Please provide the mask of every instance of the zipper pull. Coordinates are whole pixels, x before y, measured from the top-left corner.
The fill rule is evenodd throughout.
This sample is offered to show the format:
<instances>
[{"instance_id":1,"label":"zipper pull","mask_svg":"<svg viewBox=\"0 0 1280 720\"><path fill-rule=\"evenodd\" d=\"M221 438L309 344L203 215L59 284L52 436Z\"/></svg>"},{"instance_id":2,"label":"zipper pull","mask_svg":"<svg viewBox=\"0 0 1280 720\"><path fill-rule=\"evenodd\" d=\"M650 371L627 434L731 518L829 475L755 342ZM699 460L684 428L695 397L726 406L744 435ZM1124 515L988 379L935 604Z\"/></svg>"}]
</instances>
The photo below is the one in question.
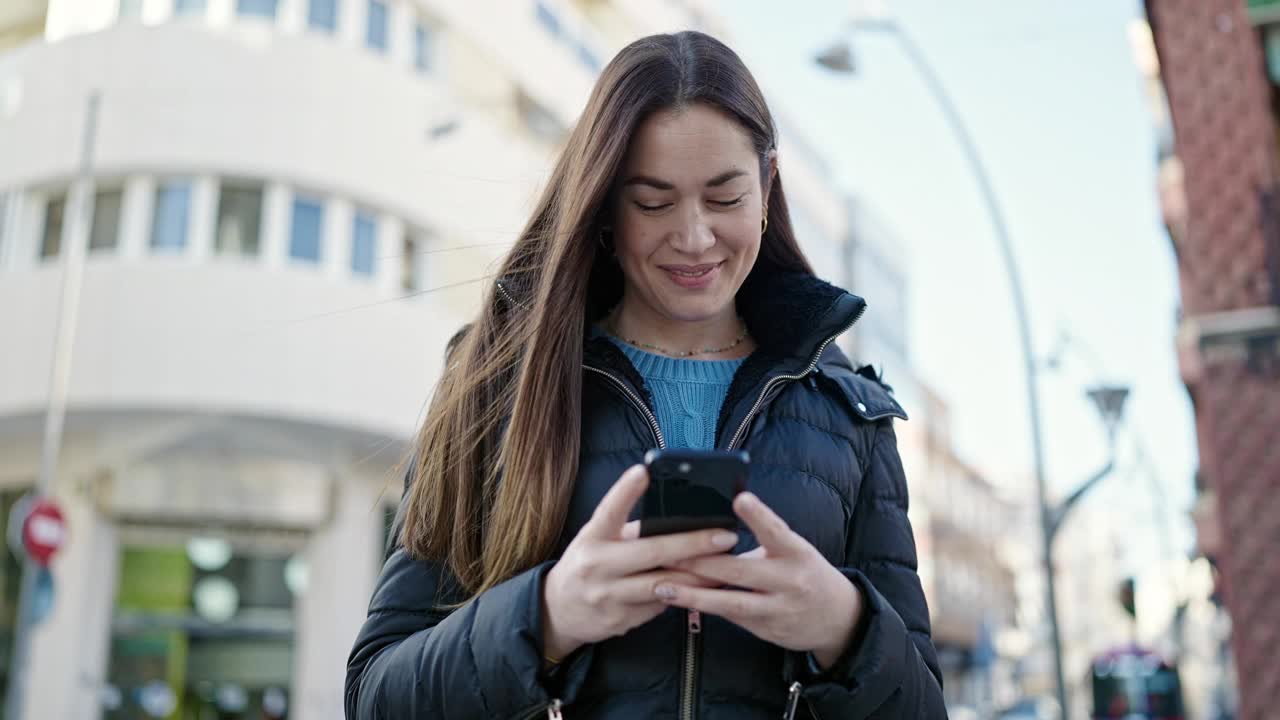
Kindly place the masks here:
<instances>
[{"instance_id":1,"label":"zipper pull","mask_svg":"<svg viewBox=\"0 0 1280 720\"><path fill-rule=\"evenodd\" d=\"M688 632L691 634L699 634L701 631L701 618L700 611L696 610L687 610L688 628Z\"/></svg>"},{"instance_id":2,"label":"zipper pull","mask_svg":"<svg viewBox=\"0 0 1280 720\"><path fill-rule=\"evenodd\" d=\"M561 711L562 701L559 699L553 699L548 707L548 720L564 720Z\"/></svg>"},{"instance_id":3,"label":"zipper pull","mask_svg":"<svg viewBox=\"0 0 1280 720\"><path fill-rule=\"evenodd\" d=\"M801 698L802 684L798 681L791 684L783 717L783 720L793 720L797 711L799 699Z\"/></svg>"}]
</instances>

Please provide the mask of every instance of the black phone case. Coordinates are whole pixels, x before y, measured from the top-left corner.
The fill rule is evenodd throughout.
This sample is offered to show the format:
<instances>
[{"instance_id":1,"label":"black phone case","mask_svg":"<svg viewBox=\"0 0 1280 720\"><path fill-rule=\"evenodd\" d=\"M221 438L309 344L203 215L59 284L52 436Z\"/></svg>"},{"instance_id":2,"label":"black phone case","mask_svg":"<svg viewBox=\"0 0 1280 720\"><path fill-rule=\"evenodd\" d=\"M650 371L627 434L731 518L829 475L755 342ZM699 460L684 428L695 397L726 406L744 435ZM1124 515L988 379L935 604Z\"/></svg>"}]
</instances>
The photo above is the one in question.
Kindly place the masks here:
<instances>
[{"instance_id":1,"label":"black phone case","mask_svg":"<svg viewBox=\"0 0 1280 720\"><path fill-rule=\"evenodd\" d=\"M732 510L732 501L737 494L745 490L749 472L749 454L743 451L697 450L678 449L674 450L650 450L644 458L650 476L650 484L643 498L640 522L640 537L712 528L737 529L739 522Z\"/></svg>"}]
</instances>

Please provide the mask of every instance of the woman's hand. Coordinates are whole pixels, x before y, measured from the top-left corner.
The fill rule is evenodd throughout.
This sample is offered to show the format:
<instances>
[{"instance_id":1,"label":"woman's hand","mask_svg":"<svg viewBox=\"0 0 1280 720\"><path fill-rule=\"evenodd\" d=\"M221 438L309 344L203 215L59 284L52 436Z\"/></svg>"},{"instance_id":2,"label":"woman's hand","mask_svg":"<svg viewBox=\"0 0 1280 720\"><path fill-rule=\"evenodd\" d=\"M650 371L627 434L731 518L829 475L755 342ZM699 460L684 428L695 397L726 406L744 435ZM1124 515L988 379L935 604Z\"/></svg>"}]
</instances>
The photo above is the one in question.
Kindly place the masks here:
<instances>
[{"instance_id":1,"label":"woman's hand","mask_svg":"<svg viewBox=\"0 0 1280 720\"><path fill-rule=\"evenodd\" d=\"M726 589L667 583L654 590L668 604L721 616L737 624L766 641L791 650L812 652L822 669L832 666L848 645L865 606L859 590L803 538L790 529L785 522L754 495L742 492L734 500L734 511L754 533L761 547L741 555L693 558L675 565Z\"/></svg>"},{"instance_id":2,"label":"woman's hand","mask_svg":"<svg viewBox=\"0 0 1280 720\"><path fill-rule=\"evenodd\" d=\"M638 465L625 471L597 506L591 519L584 525L546 577L543 591L544 653L551 658L562 659L581 645L621 635L657 616L667 607L654 592L657 586L702 587L716 584L670 566L690 558L725 553L737 543L737 534L726 530L708 530L638 538L638 522L627 522L628 515L649 484L645 467Z\"/></svg>"}]
</instances>

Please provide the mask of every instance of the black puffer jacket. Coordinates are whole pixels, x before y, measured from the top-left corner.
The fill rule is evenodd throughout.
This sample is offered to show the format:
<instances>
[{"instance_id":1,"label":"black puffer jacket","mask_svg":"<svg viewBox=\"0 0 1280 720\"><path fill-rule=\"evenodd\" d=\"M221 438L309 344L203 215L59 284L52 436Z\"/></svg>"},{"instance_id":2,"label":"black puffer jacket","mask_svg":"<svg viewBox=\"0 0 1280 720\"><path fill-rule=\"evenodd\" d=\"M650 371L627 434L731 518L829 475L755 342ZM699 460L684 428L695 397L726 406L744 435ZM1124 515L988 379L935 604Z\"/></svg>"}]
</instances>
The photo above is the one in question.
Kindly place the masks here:
<instances>
[{"instance_id":1,"label":"black puffer jacket","mask_svg":"<svg viewBox=\"0 0 1280 720\"><path fill-rule=\"evenodd\" d=\"M907 512L907 489L890 419L906 415L871 373L855 371L831 341L855 322L865 307L863 300L809 276L756 273L740 291L737 305L759 347L736 374L718 420L718 447L746 448L752 456L749 487L863 591L867 610L853 645L834 666L820 673L804 654L782 650L717 617L703 616L699 633L691 631L686 611L673 608L624 636L578 650L550 675L541 674L540 586L551 561L530 569L451 613L435 607L461 597L441 565L415 560L397 548L386 562L346 671L347 718L610 718L780 718L793 688L798 691L796 717L945 719L941 685ZM664 440L648 404L643 382L623 354L606 339L596 338L585 345L580 471L560 546L566 547L619 474ZM756 540L744 529L735 554L756 547Z\"/></svg>"}]
</instances>

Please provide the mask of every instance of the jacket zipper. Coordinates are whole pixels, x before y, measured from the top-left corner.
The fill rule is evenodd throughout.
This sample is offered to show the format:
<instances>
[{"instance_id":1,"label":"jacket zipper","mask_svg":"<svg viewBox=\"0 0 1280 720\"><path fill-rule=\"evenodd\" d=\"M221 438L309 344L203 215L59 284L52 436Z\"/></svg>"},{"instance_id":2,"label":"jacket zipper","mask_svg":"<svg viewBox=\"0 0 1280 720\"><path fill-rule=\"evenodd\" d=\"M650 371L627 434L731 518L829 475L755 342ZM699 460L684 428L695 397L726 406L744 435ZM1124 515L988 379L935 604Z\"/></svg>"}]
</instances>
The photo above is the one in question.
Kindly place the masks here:
<instances>
[{"instance_id":1,"label":"jacket zipper","mask_svg":"<svg viewBox=\"0 0 1280 720\"><path fill-rule=\"evenodd\" d=\"M617 387L641 414L645 417L649 424L659 448L666 448L665 441L656 417L639 396L634 392L621 380L608 371L589 365L583 364L583 368L601 375L606 378ZM515 299L505 287L499 279L495 284L498 291L512 304L521 307L525 306Z\"/></svg>"},{"instance_id":2,"label":"jacket zipper","mask_svg":"<svg viewBox=\"0 0 1280 720\"><path fill-rule=\"evenodd\" d=\"M497 289L506 299L510 304L522 308L526 307L524 304L516 300L504 286L501 279L494 282Z\"/></svg>"},{"instance_id":3,"label":"jacket zipper","mask_svg":"<svg viewBox=\"0 0 1280 720\"><path fill-rule=\"evenodd\" d=\"M855 324L865 310L864 305L845 326L822 342L812 357L808 365L801 373L775 376L766 383L755 402L738 427L726 449L731 451L736 447L749 423L760 409L769 391L778 383L803 379L815 369L821 355L829 344Z\"/></svg>"},{"instance_id":4,"label":"jacket zipper","mask_svg":"<svg viewBox=\"0 0 1280 720\"><path fill-rule=\"evenodd\" d=\"M646 418L659 448L666 449L666 444L656 417L639 396L622 381L609 372L599 368L584 364L582 368L596 373L610 380L624 395L639 412Z\"/></svg>"},{"instance_id":5,"label":"jacket zipper","mask_svg":"<svg viewBox=\"0 0 1280 720\"><path fill-rule=\"evenodd\" d=\"M797 681L790 685L788 693L788 697L784 711L783 720L794 720L803 687L801 683Z\"/></svg>"},{"instance_id":6,"label":"jacket zipper","mask_svg":"<svg viewBox=\"0 0 1280 720\"><path fill-rule=\"evenodd\" d=\"M680 712L680 720L692 720L695 716L696 692L696 674L698 647L701 631L701 619L700 612L696 610L687 610L687 628Z\"/></svg>"}]
</instances>

